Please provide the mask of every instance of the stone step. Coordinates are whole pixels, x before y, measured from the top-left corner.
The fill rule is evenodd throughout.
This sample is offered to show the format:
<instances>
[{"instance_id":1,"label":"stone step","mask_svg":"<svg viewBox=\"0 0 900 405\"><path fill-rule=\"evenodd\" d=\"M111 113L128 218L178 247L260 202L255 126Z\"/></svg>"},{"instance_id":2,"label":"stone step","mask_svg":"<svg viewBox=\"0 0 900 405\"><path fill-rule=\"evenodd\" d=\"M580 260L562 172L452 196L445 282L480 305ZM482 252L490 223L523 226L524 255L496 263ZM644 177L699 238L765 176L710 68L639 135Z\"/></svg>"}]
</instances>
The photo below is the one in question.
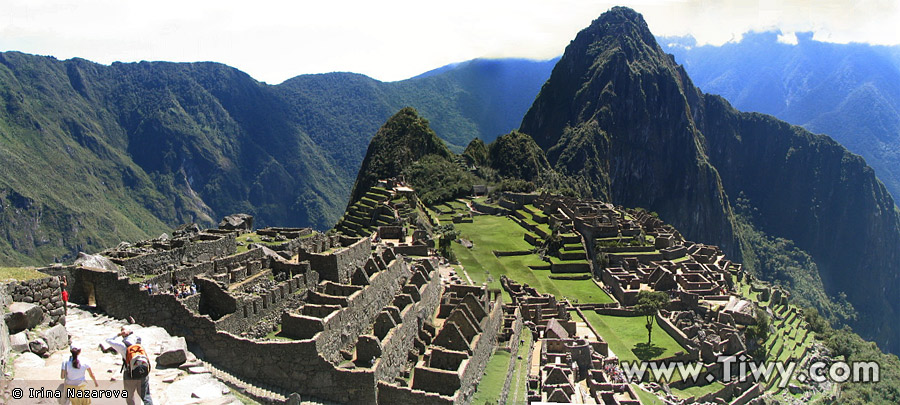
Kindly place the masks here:
<instances>
[{"instance_id":1,"label":"stone step","mask_svg":"<svg viewBox=\"0 0 900 405\"><path fill-rule=\"evenodd\" d=\"M262 403L273 404L283 404L289 396L282 393L278 390L274 388L261 386L250 383L214 366L207 362L203 361L203 365L213 376L232 388L241 392L251 398Z\"/></svg>"}]
</instances>

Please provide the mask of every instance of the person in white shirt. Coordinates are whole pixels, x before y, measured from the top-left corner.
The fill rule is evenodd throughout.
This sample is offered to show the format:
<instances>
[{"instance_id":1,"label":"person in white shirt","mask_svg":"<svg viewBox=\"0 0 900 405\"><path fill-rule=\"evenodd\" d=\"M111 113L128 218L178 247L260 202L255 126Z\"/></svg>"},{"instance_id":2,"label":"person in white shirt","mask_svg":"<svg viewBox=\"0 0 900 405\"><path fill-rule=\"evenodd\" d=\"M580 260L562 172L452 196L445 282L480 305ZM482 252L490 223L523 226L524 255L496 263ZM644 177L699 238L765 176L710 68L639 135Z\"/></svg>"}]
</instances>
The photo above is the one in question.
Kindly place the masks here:
<instances>
[{"instance_id":1,"label":"person in white shirt","mask_svg":"<svg viewBox=\"0 0 900 405\"><path fill-rule=\"evenodd\" d=\"M86 385L86 373L91 377L96 387L98 384L89 364L83 360L79 360L78 357L81 352L81 348L77 345L73 343L70 347L70 352L72 356L62 364L60 378L64 379L67 396L70 389L81 391L85 389ZM88 395L88 398L79 398L69 397L71 405L82 405L92 403Z\"/></svg>"}]
</instances>

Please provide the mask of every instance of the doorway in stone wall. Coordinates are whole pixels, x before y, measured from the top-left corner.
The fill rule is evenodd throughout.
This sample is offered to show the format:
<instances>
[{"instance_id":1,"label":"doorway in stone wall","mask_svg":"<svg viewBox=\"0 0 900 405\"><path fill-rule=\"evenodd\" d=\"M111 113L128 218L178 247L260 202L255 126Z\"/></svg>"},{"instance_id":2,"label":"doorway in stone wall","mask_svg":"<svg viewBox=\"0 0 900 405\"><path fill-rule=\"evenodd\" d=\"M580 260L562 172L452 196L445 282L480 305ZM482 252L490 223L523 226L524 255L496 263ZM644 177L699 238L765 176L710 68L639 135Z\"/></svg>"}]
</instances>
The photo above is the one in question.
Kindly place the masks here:
<instances>
[{"instance_id":1,"label":"doorway in stone wall","mask_svg":"<svg viewBox=\"0 0 900 405\"><path fill-rule=\"evenodd\" d=\"M96 303L95 290L93 283L89 282L83 282L84 289L86 296L87 305L90 307L96 307Z\"/></svg>"}]
</instances>

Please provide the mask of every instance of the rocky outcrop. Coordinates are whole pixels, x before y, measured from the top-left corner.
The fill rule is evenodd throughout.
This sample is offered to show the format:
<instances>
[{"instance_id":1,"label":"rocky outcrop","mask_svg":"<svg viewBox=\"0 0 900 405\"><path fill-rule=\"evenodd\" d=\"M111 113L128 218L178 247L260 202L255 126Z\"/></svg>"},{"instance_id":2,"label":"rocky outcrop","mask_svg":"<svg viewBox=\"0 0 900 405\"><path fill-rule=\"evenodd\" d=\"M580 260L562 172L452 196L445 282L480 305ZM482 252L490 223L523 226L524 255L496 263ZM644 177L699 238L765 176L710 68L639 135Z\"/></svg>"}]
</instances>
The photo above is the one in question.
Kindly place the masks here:
<instances>
[{"instance_id":1,"label":"rocky outcrop","mask_svg":"<svg viewBox=\"0 0 900 405\"><path fill-rule=\"evenodd\" d=\"M77 259L73 262L75 266L81 266L107 270L112 271L119 271L119 266L114 263L106 257L99 254L91 255L79 251Z\"/></svg>"},{"instance_id":2,"label":"rocky outcrop","mask_svg":"<svg viewBox=\"0 0 900 405\"><path fill-rule=\"evenodd\" d=\"M11 333L17 333L21 331L31 329L40 324L43 318L43 313L40 307L34 304L21 302L15 302L9 305L9 312L4 315L5 322Z\"/></svg>"}]
</instances>

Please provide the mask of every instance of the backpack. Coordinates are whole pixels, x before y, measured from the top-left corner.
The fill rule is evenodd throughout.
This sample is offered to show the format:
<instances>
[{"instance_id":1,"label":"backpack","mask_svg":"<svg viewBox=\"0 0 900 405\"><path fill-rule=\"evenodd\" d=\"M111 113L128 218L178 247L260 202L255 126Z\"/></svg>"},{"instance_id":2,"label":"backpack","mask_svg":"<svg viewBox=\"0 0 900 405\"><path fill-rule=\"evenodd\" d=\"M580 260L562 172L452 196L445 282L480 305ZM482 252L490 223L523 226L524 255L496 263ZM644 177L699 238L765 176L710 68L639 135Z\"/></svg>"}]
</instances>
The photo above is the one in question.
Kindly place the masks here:
<instances>
[{"instance_id":1,"label":"backpack","mask_svg":"<svg viewBox=\"0 0 900 405\"><path fill-rule=\"evenodd\" d=\"M125 364L132 379L138 379L146 377L150 371L150 362L145 350L140 344L133 344L135 345L128 346L126 352Z\"/></svg>"}]
</instances>

